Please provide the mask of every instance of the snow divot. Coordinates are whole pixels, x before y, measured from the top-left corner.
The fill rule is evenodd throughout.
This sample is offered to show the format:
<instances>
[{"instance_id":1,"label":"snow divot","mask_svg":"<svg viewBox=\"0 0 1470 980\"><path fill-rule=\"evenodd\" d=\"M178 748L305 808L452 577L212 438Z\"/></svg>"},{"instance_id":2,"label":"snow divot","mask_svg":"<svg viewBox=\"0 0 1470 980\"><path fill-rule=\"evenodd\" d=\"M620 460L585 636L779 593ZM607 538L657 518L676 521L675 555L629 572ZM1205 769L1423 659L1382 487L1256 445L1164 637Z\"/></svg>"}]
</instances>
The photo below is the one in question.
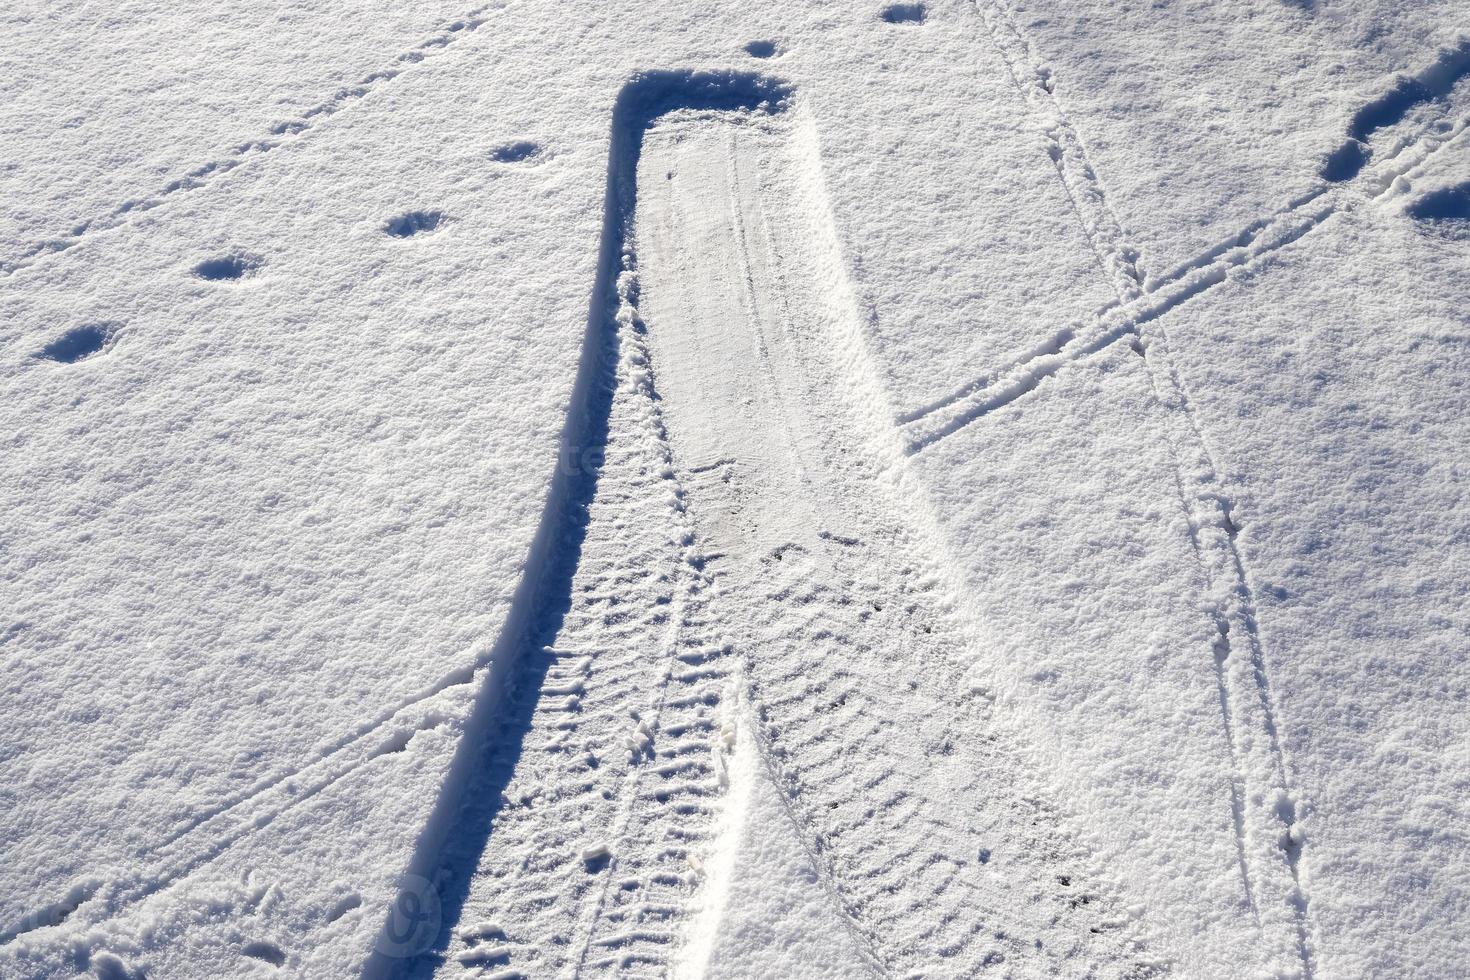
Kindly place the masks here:
<instances>
[{"instance_id":1,"label":"snow divot","mask_svg":"<svg viewBox=\"0 0 1470 980\"><path fill-rule=\"evenodd\" d=\"M492 162L504 164L513 164L533 162L542 155L542 147L533 141L520 140L503 144L491 150L487 156Z\"/></svg>"},{"instance_id":2,"label":"snow divot","mask_svg":"<svg viewBox=\"0 0 1470 980\"><path fill-rule=\"evenodd\" d=\"M408 238L420 234L434 231L442 224L444 216L438 211L413 210L399 215L389 220L383 228L385 234L397 238Z\"/></svg>"},{"instance_id":3,"label":"snow divot","mask_svg":"<svg viewBox=\"0 0 1470 980\"><path fill-rule=\"evenodd\" d=\"M743 49L749 56L759 59L769 59L777 56L783 52L777 41L769 40L754 40L744 45Z\"/></svg>"},{"instance_id":4,"label":"snow divot","mask_svg":"<svg viewBox=\"0 0 1470 980\"><path fill-rule=\"evenodd\" d=\"M914 25L923 23L927 17L927 7L921 3L896 3L883 8L879 15L882 20L890 24L901 25Z\"/></svg>"},{"instance_id":5,"label":"snow divot","mask_svg":"<svg viewBox=\"0 0 1470 980\"><path fill-rule=\"evenodd\" d=\"M0 945L4 945L19 936L38 929L60 925L98 892L102 885L101 879L89 878L73 884L61 899L29 913L18 922L0 932Z\"/></svg>"},{"instance_id":6,"label":"snow divot","mask_svg":"<svg viewBox=\"0 0 1470 980\"><path fill-rule=\"evenodd\" d=\"M1416 198L1405 207L1405 213L1415 221L1425 224L1449 237L1464 237L1470 228L1470 181L1431 191Z\"/></svg>"},{"instance_id":7,"label":"snow divot","mask_svg":"<svg viewBox=\"0 0 1470 980\"><path fill-rule=\"evenodd\" d=\"M241 950L242 955L267 963L278 968L284 966L287 958L286 952L276 944L264 941L253 941L246 944Z\"/></svg>"},{"instance_id":8,"label":"snow divot","mask_svg":"<svg viewBox=\"0 0 1470 980\"><path fill-rule=\"evenodd\" d=\"M243 255L230 255L203 261L196 265L193 270L194 276L207 281L227 281L238 280L256 271L263 262L258 257Z\"/></svg>"},{"instance_id":9,"label":"snow divot","mask_svg":"<svg viewBox=\"0 0 1470 980\"><path fill-rule=\"evenodd\" d=\"M119 956L109 951L99 951L91 955L89 965L96 975L97 980L144 980L142 974L135 972L129 964Z\"/></svg>"},{"instance_id":10,"label":"snow divot","mask_svg":"<svg viewBox=\"0 0 1470 980\"><path fill-rule=\"evenodd\" d=\"M360 895L354 892L345 896L332 906L325 916L325 923L330 924L337 921L350 912L362 906L362 899Z\"/></svg>"},{"instance_id":11,"label":"snow divot","mask_svg":"<svg viewBox=\"0 0 1470 980\"><path fill-rule=\"evenodd\" d=\"M88 324L70 329L36 353L38 358L62 364L72 364L108 350L115 338L117 327L111 324Z\"/></svg>"}]
</instances>

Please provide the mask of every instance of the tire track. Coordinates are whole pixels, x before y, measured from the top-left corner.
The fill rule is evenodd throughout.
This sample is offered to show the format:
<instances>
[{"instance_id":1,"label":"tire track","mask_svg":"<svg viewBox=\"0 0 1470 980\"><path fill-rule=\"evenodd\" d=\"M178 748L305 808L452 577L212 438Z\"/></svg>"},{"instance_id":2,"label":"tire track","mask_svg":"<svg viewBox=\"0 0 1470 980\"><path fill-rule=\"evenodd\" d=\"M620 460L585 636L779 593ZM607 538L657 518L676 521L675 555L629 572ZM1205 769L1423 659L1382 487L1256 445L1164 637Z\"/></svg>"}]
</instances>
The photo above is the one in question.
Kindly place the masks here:
<instances>
[{"instance_id":1,"label":"tire track","mask_svg":"<svg viewBox=\"0 0 1470 980\"><path fill-rule=\"evenodd\" d=\"M933 609L942 602L920 546L897 517L913 510L907 496L888 498L875 471L890 463L867 446L836 392L862 398L861 355L828 319L835 303L812 288L841 273L841 263L821 251L829 238L806 212L821 188L813 138L799 117L736 125L693 115L659 123L640 169L639 247L652 352L676 462L686 478L691 511L719 586L717 609L732 635L757 725L763 767L776 777L825 892L836 897L864 955L892 974L970 975L999 965L1057 975L1146 975L1160 968L1135 949L1128 917L1112 913L1113 897L1087 882L1081 857L1062 829L1064 818L1023 783L1023 767L948 664L968 661L969 640Z\"/></svg>"},{"instance_id":2,"label":"tire track","mask_svg":"<svg viewBox=\"0 0 1470 980\"><path fill-rule=\"evenodd\" d=\"M592 467L558 468L532 553L475 709L405 876L403 894L390 913L365 976L419 976L447 963L450 929L467 914L511 914L460 929L460 965L484 965L503 975L520 975L522 965L544 972L611 970L663 962L674 945L684 902L695 884L689 873L720 787L710 757L724 668L700 609L704 579L693 533L683 525L684 496L670 464L645 346L631 221L636 209L636 170L645 129L660 116L673 111L768 113L782 111L789 88L750 73L649 72L629 80L614 105L601 252L578 375L562 439L563 457L584 458L587 446L600 461ZM426 957L395 942L395 915L417 904L416 882L426 882L445 906L445 920ZM647 508L674 514L669 534L647 533L660 525ZM579 650L575 677L563 676L559 656ZM586 831L583 846L573 849L568 826ZM520 805L537 799L543 785L547 799L540 812ZM621 744L627 763L602 762ZM638 592L639 583L659 583L653 595Z\"/></svg>"},{"instance_id":3,"label":"tire track","mask_svg":"<svg viewBox=\"0 0 1470 980\"><path fill-rule=\"evenodd\" d=\"M893 583L887 566L899 542L889 539L881 556L866 544L787 550L764 561L748 601L771 610L770 625L743 640L764 759L808 833L813 856L865 939L865 947L890 975L972 976L992 968L1049 976L1147 976L1162 968L1141 955L1126 930L1130 920L1109 911L1110 897L1089 885L1085 858L1057 829L1062 816L1016 778L1025 768L1008 754L986 715L988 701L949 671L935 667L953 659L964 637L936 611L918 573ZM863 667L881 656L882 671Z\"/></svg>"},{"instance_id":4,"label":"tire track","mask_svg":"<svg viewBox=\"0 0 1470 980\"><path fill-rule=\"evenodd\" d=\"M478 966L508 975L564 975L666 966L688 898L697 884L698 853L721 786L715 766L725 653L703 608L708 579L684 513L683 492L672 470L635 306L636 274L629 254L619 284L619 382L609 415L609 441L564 613L545 647L521 659L480 779L471 788L437 886L446 908L445 923L434 953L399 971L411 977Z\"/></svg>"},{"instance_id":5,"label":"tire track","mask_svg":"<svg viewBox=\"0 0 1470 980\"><path fill-rule=\"evenodd\" d=\"M1161 314L1226 279L1229 268L1301 238L1342 206L1331 200L1309 212L1302 223L1291 222L1298 209L1314 206L1316 192L1277 215L1288 219L1245 230L1230 249L1187 264L1161 302L1121 314L1121 323L1098 331L1096 322L1087 339L1034 364L1028 364L989 400L980 399L909 443L914 452L1029 391L1067 363L1125 336L1144 360L1156 402L1164 409L1165 433L1176 476L1176 490L1202 577L1215 635L1214 664L1224 730L1233 762L1233 824L1244 892L1267 945L1263 957L1271 968L1310 978L1314 969L1306 894L1300 871L1303 837L1291 766L1280 735L1280 710L1270 677L1268 658L1258 631L1253 590L1237 541L1239 526L1216 463L1169 352ZM1050 73L1030 59L1031 77L1016 70L1014 48L1030 49L1003 0L976 2L1029 103L1043 102L1036 90L1052 95ZM1077 138L1078 153L1050 153L1076 204L1075 185L1089 186L1104 217L1110 216L1096 175ZM1084 232L1100 256L1134 257L1139 253L1123 241L1116 222L1105 222L1078 208ZM1111 274L1121 312L1144 297L1136 282ZM1051 100L1052 117L1065 120L1064 112ZM1076 135L1066 122L1051 131ZM1268 228L1279 232L1263 242L1260 233ZM1145 298L1155 300L1157 286Z\"/></svg>"}]
</instances>

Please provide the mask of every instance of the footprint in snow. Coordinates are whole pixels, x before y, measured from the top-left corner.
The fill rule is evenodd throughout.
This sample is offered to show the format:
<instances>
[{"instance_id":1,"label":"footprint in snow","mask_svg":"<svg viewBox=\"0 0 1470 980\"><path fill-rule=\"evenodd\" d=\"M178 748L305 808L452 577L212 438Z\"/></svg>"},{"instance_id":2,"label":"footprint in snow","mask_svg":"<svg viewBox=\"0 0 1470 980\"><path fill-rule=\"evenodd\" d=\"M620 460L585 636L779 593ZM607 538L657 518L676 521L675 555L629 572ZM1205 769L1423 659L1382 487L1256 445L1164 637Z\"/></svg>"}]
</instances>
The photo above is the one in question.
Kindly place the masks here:
<instances>
[{"instance_id":1,"label":"footprint in snow","mask_svg":"<svg viewBox=\"0 0 1470 980\"><path fill-rule=\"evenodd\" d=\"M286 961L286 952L280 947L275 944L264 941L253 941L246 944L241 950L244 956L260 960L278 968L284 965Z\"/></svg>"},{"instance_id":2,"label":"footprint in snow","mask_svg":"<svg viewBox=\"0 0 1470 980\"><path fill-rule=\"evenodd\" d=\"M437 229L443 220L443 214L438 211L423 211L417 210L407 212L389 220L384 227L384 232L391 237L406 238Z\"/></svg>"},{"instance_id":3,"label":"footprint in snow","mask_svg":"<svg viewBox=\"0 0 1470 980\"><path fill-rule=\"evenodd\" d=\"M1458 185L1442 188L1426 193L1410 203L1405 210L1408 215L1427 229L1444 237L1462 239L1470 236L1470 181Z\"/></svg>"},{"instance_id":4,"label":"footprint in snow","mask_svg":"<svg viewBox=\"0 0 1470 980\"><path fill-rule=\"evenodd\" d=\"M744 45L744 50L752 57L760 59L768 59L783 53L781 47L773 40L754 40Z\"/></svg>"},{"instance_id":5,"label":"footprint in snow","mask_svg":"<svg viewBox=\"0 0 1470 980\"><path fill-rule=\"evenodd\" d=\"M115 326L110 324L89 324L73 328L43 348L37 355L41 358L65 364L75 363L110 347L115 335Z\"/></svg>"},{"instance_id":6,"label":"footprint in snow","mask_svg":"<svg viewBox=\"0 0 1470 980\"><path fill-rule=\"evenodd\" d=\"M196 277L209 281L227 281L238 280L254 272L262 264L259 258L246 255L230 255L203 261L195 266L193 271Z\"/></svg>"},{"instance_id":7,"label":"footprint in snow","mask_svg":"<svg viewBox=\"0 0 1470 980\"><path fill-rule=\"evenodd\" d=\"M887 6L880 13L881 19L890 24L918 24L924 22L928 13L923 3L899 3Z\"/></svg>"},{"instance_id":8,"label":"footprint in snow","mask_svg":"<svg viewBox=\"0 0 1470 980\"><path fill-rule=\"evenodd\" d=\"M534 142L521 140L504 144L491 150L488 156L492 162L507 164L526 162L534 160L540 156L542 152L541 146Z\"/></svg>"}]
</instances>

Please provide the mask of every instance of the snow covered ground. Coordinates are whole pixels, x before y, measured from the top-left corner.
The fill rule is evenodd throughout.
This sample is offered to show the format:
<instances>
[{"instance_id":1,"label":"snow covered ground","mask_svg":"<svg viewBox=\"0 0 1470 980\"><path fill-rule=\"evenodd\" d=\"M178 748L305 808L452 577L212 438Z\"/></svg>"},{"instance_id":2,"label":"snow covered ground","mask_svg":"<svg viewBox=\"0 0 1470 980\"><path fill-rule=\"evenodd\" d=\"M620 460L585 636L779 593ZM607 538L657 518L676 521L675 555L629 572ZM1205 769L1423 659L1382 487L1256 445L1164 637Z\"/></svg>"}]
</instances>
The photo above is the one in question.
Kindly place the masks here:
<instances>
[{"instance_id":1,"label":"snow covered ground","mask_svg":"<svg viewBox=\"0 0 1470 980\"><path fill-rule=\"evenodd\" d=\"M185 5L13 4L0 17L0 977L919 976L1450 977L1470 963L1470 472L1470 12L1462 2L929 0L922 3L497 3Z\"/></svg>"}]
</instances>

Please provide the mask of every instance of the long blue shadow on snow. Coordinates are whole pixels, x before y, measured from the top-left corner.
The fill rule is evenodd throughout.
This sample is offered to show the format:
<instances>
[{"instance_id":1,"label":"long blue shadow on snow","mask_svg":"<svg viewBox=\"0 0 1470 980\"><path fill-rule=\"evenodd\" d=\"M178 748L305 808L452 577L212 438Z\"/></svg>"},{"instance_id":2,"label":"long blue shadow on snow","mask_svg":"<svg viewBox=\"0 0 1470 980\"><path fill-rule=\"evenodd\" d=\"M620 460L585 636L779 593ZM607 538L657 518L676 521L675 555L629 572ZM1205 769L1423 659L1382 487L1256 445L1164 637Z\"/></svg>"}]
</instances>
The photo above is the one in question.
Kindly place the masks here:
<instances>
[{"instance_id":1,"label":"long blue shadow on snow","mask_svg":"<svg viewBox=\"0 0 1470 980\"><path fill-rule=\"evenodd\" d=\"M1359 108L1350 119L1346 141L1329 154L1321 170L1321 177L1330 182L1342 182L1356 177L1371 158L1370 138L1377 130L1399 123L1415 106L1447 97L1458 82L1470 72L1470 38L1461 38L1455 47L1441 51L1436 59L1417 74L1400 76L1387 91Z\"/></svg>"},{"instance_id":2,"label":"long blue shadow on snow","mask_svg":"<svg viewBox=\"0 0 1470 980\"><path fill-rule=\"evenodd\" d=\"M514 771L552 658L543 649L553 644L567 613L607 439L618 350L616 282L633 243L627 239L636 206L636 174L644 133L657 117L676 110L780 112L790 103L792 88L780 80L750 72L681 70L641 72L624 84L613 110L599 258L579 364L560 441L558 463L521 578L448 772L400 883L400 890L364 968L364 980L428 977L444 960L483 852L490 845L502 796ZM590 459L598 465L574 465Z\"/></svg>"}]
</instances>

